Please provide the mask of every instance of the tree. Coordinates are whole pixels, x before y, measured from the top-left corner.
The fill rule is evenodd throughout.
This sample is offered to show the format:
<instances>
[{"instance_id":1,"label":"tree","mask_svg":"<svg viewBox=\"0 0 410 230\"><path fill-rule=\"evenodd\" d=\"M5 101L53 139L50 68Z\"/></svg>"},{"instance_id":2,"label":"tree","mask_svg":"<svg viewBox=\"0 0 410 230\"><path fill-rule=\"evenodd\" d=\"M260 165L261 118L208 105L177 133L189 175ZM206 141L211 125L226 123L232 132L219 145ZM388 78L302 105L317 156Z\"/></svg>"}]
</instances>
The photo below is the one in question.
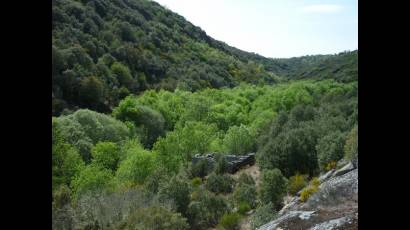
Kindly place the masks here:
<instances>
[{"instance_id":1,"label":"tree","mask_svg":"<svg viewBox=\"0 0 410 230\"><path fill-rule=\"evenodd\" d=\"M250 133L249 129L246 126L243 125L239 126L234 126L230 127L225 136L223 141L225 148L225 150L229 153L237 155L243 155L253 151L254 149L254 140Z\"/></svg>"},{"instance_id":2,"label":"tree","mask_svg":"<svg viewBox=\"0 0 410 230\"><path fill-rule=\"evenodd\" d=\"M325 169L327 165L331 162L336 162L342 158L343 158L344 152L343 154L343 149L345 141L345 135L344 135L339 131L335 131L319 139L318 143L316 146L318 157L319 164L322 169Z\"/></svg>"},{"instance_id":3,"label":"tree","mask_svg":"<svg viewBox=\"0 0 410 230\"><path fill-rule=\"evenodd\" d=\"M159 191L158 194L160 198L160 199L164 201L169 200L176 206L176 210L186 216L187 212L187 210L190 200L190 195L191 191L190 184L188 183L186 178L180 178L178 175L173 177L168 181L160 185Z\"/></svg>"},{"instance_id":4,"label":"tree","mask_svg":"<svg viewBox=\"0 0 410 230\"><path fill-rule=\"evenodd\" d=\"M282 199L286 193L287 185L287 179L284 177L279 169L274 169L272 170L264 170L262 174L262 176L260 188L260 198L263 203L267 203L271 202L276 206L274 207L278 207L282 204Z\"/></svg>"},{"instance_id":5,"label":"tree","mask_svg":"<svg viewBox=\"0 0 410 230\"><path fill-rule=\"evenodd\" d=\"M346 140L344 147L344 153L346 158L352 160L358 157L358 126L356 125L350 132L347 137Z\"/></svg>"},{"instance_id":6,"label":"tree","mask_svg":"<svg viewBox=\"0 0 410 230\"><path fill-rule=\"evenodd\" d=\"M117 171L116 172L116 176L119 181L123 183L139 184L143 184L145 180L155 169L156 156L152 153L143 149L142 147L138 146L134 146L127 150L126 151L126 158L120 163Z\"/></svg>"},{"instance_id":7,"label":"tree","mask_svg":"<svg viewBox=\"0 0 410 230\"><path fill-rule=\"evenodd\" d=\"M92 162L104 168L114 171L117 169L117 166L120 159L119 151L119 147L115 143L111 142L99 142L92 148L91 153L93 158Z\"/></svg>"},{"instance_id":8,"label":"tree","mask_svg":"<svg viewBox=\"0 0 410 230\"><path fill-rule=\"evenodd\" d=\"M126 66L119 62L114 62L111 66L111 71L117 78L121 86L125 86L128 89L130 89L133 79L130 71L127 66Z\"/></svg>"},{"instance_id":9,"label":"tree","mask_svg":"<svg viewBox=\"0 0 410 230\"><path fill-rule=\"evenodd\" d=\"M72 181L72 188L74 195L74 200L76 200L82 195L91 192L104 191L108 191L112 189L113 185L112 181L113 177L111 171L107 169L102 168L96 165L90 164L85 167Z\"/></svg>"},{"instance_id":10,"label":"tree","mask_svg":"<svg viewBox=\"0 0 410 230\"><path fill-rule=\"evenodd\" d=\"M95 76L91 76L91 77L84 78L80 83L80 88L79 93L80 99L78 100L82 102L84 106L95 109L100 105L98 104L102 102L103 94L104 87L102 82L96 77Z\"/></svg>"}]
</instances>

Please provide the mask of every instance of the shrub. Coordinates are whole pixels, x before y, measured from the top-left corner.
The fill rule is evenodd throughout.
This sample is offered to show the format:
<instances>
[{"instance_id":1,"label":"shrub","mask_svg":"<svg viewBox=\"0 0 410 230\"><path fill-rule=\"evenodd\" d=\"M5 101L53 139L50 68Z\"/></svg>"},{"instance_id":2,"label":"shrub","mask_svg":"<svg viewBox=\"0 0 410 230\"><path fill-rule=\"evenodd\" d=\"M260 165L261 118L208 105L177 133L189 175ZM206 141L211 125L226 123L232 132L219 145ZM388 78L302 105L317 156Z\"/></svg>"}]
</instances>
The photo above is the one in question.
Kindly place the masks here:
<instances>
[{"instance_id":1,"label":"shrub","mask_svg":"<svg viewBox=\"0 0 410 230\"><path fill-rule=\"evenodd\" d=\"M343 156L343 145L345 141L345 135L340 132L341 131L337 131L329 134L318 140L316 147L317 152L318 156L319 165L323 171L323 169L325 169L328 164L333 161L337 161L341 159Z\"/></svg>"},{"instance_id":2,"label":"shrub","mask_svg":"<svg viewBox=\"0 0 410 230\"><path fill-rule=\"evenodd\" d=\"M277 213L272 203L267 203L257 208L254 213L251 217L251 225L252 229L255 229L270 221L276 217Z\"/></svg>"},{"instance_id":3,"label":"shrub","mask_svg":"<svg viewBox=\"0 0 410 230\"><path fill-rule=\"evenodd\" d=\"M232 154L239 155L243 155L250 152L254 150L254 142L253 138L250 133L249 129L246 126L242 125L240 126L232 126L227 132L223 140L223 143L225 147L225 151Z\"/></svg>"},{"instance_id":4,"label":"shrub","mask_svg":"<svg viewBox=\"0 0 410 230\"><path fill-rule=\"evenodd\" d=\"M241 218L241 216L237 213L227 213L223 215L219 223L224 229L229 230L233 230L238 229L239 222Z\"/></svg>"},{"instance_id":5,"label":"shrub","mask_svg":"<svg viewBox=\"0 0 410 230\"><path fill-rule=\"evenodd\" d=\"M118 229L125 230L135 230L139 229L160 230L184 230L189 228L186 218L182 217L180 213L176 213L166 208L156 205L148 207L138 209L128 217L124 223Z\"/></svg>"},{"instance_id":6,"label":"shrub","mask_svg":"<svg viewBox=\"0 0 410 230\"><path fill-rule=\"evenodd\" d=\"M160 185L158 195L161 201L165 201L167 200L172 202L176 206L176 210L181 213L185 216L187 211L187 210L190 200L191 189L189 184L185 178L180 178L179 176L175 176L168 181Z\"/></svg>"},{"instance_id":7,"label":"shrub","mask_svg":"<svg viewBox=\"0 0 410 230\"><path fill-rule=\"evenodd\" d=\"M214 171L217 174L223 174L228 172L228 164L225 158L222 154L218 154L215 158L216 158L216 163Z\"/></svg>"},{"instance_id":8,"label":"shrub","mask_svg":"<svg viewBox=\"0 0 410 230\"><path fill-rule=\"evenodd\" d=\"M325 170L328 171L332 169L335 169L337 166L337 162L335 161L331 161L325 166Z\"/></svg>"},{"instance_id":9,"label":"shrub","mask_svg":"<svg viewBox=\"0 0 410 230\"><path fill-rule=\"evenodd\" d=\"M286 178L284 177L279 169L274 169L272 170L267 170L263 171L261 183L260 188L260 198L262 202L267 203L272 202L272 204L276 207L278 207L281 203L284 196L286 192L287 182Z\"/></svg>"},{"instance_id":10,"label":"shrub","mask_svg":"<svg viewBox=\"0 0 410 230\"><path fill-rule=\"evenodd\" d=\"M212 169L212 166L208 161L207 159L202 159L200 160L194 164L191 164L191 166L189 170L190 172L190 176L193 177L198 177L203 178L208 175L209 171L210 173Z\"/></svg>"},{"instance_id":11,"label":"shrub","mask_svg":"<svg viewBox=\"0 0 410 230\"><path fill-rule=\"evenodd\" d=\"M147 191L151 194L155 194L158 193L159 188L160 184L165 182L168 181L169 177L169 176L163 167L159 167L152 172L146 179L144 183L144 186Z\"/></svg>"},{"instance_id":12,"label":"shrub","mask_svg":"<svg viewBox=\"0 0 410 230\"><path fill-rule=\"evenodd\" d=\"M232 197L234 201L237 205L239 205L243 203L249 204L252 208L256 206L256 201L257 197L256 196L257 194L255 185L242 184L238 184L240 185L236 186L235 190Z\"/></svg>"},{"instance_id":13,"label":"shrub","mask_svg":"<svg viewBox=\"0 0 410 230\"><path fill-rule=\"evenodd\" d=\"M192 229L206 229L211 226L215 226L223 214L229 211L228 204L225 199L220 196L215 195L205 190L203 191L197 191L196 199L189 204L187 216Z\"/></svg>"},{"instance_id":14,"label":"shrub","mask_svg":"<svg viewBox=\"0 0 410 230\"><path fill-rule=\"evenodd\" d=\"M303 202L307 201L307 200L313 193L317 192L318 188L319 188L320 182L318 179L319 178L314 178L310 181L310 185L304 189L302 191L300 197L301 201Z\"/></svg>"},{"instance_id":15,"label":"shrub","mask_svg":"<svg viewBox=\"0 0 410 230\"><path fill-rule=\"evenodd\" d=\"M118 146L115 143L111 142L99 142L92 148L91 153L91 154L93 158L92 162L104 168L115 171L117 168L118 163L120 159L119 150Z\"/></svg>"},{"instance_id":16,"label":"shrub","mask_svg":"<svg viewBox=\"0 0 410 230\"><path fill-rule=\"evenodd\" d=\"M195 187L197 187L201 185L202 183L202 179L198 177L196 177L191 180L191 184Z\"/></svg>"},{"instance_id":17,"label":"shrub","mask_svg":"<svg viewBox=\"0 0 410 230\"><path fill-rule=\"evenodd\" d=\"M72 187L74 195L74 199L77 200L77 198L83 194L90 192L103 191L112 189L112 181L113 177L111 171L92 164L87 166L73 179L72 183Z\"/></svg>"},{"instance_id":18,"label":"shrub","mask_svg":"<svg viewBox=\"0 0 410 230\"><path fill-rule=\"evenodd\" d=\"M235 182L235 180L233 178L226 174L222 175L217 175L219 174L211 173L207 179L206 184L206 188L210 191L217 193L228 193L232 192Z\"/></svg>"},{"instance_id":19,"label":"shrub","mask_svg":"<svg viewBox=\"0 0 410 230\"><path fill-rule=\"evenodd\" d=\"M346 140L344 147L344 154L347 159L352 160L358 157L358 126L355 126L350 132L347 137Z\"/></svg>"},{"instance_id":20,"label":"shrub","mask_svg":"<svg viewBox=\"0 0 410 230\"><path fill-rule=\"evenodd\" d=\"M238 178L238 184L244 184L251 185L255 185L255 182L253 178L249 174L245 173L241 173L239 177Z\"/></svg>"},{"instance_id":21,"label":"shrub","mask_svg":"<svg viewBox=\"0 0 410 230\"><path fill-rule=\"evenodd\" d=\"M53 206L55 206L57 208L61 208L70 203L71 199L70 194L71 192L68 186L66 185L60 185L58 189L53 193Z\"/></svg>"},{"instance_id":22,"label":"shrub","mask_svg":"<svg viewBox=\"0 0 410 230\"><path fill-rule=\"evenodd\" d=\"M238 206L238 213L243 215L244 214L249 211L251 210L251 206L246 202L241 202Z\"/></svg>"},{"instance_id":23,"label":"shrub","mask_svg":"<svg viewBox=\"0 0 410 230\"><path fill-rule=\"evenodd\" d=\"M292 195L294 195L302 189L308 184L307 179L307 175L302 175L297 173L296 175L289 178L288 187L288 192Z\"/></svg>"}]
</instances>

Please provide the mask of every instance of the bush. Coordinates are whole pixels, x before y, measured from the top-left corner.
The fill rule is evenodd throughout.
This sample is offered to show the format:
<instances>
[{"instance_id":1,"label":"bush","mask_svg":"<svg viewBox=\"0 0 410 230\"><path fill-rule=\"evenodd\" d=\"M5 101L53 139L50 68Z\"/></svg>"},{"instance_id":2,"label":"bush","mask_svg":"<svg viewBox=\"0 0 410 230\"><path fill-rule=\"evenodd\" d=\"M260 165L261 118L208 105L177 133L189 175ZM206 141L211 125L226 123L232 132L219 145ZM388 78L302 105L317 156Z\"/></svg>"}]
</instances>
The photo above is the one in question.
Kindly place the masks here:
<instances>
[{"instance_id":1,"label":"bush","mask_svg":"<svg viewBox=\"0 0 410 230\"><path fill-rule=\"evenodd\" d=\"M243 155L253 151L254 149L254 140L249 130L246 126L242 125L240 126L232 126L227 132L223 140L223 143L225 147L225 151L226 151L231 154L239 155Z\"/></svg>"},{"instance_id":2,"label":"bush","mask_svg":"<svg viewBox=\"0 0 410 230\"><path fill-rule=\"evenodd\" d=\"M346 140L344 147L344 154L347 159L352 160L358 157L358 126L356 125L350 132L347 137Z\"/></svg>"},{"instance_id":3,"label":"bush","mask_svg":"<svg viewBox=\"0 0 410 230\"><path fill-rule=\"evenodd\" d=\"M302 191L300 197L301 201L303 202L307 201L310 196L314 193L317 192L318 188L319 188L320 182L317 178L313 178L310 182L310 185L304 189Z\"/></svg>"},{"instance_id":4,"label":"bush","mask_svg":"<svg viewBox=\"0 0 410 230\"><path fill-rule=\"evenodd\" d=\"M125 151L126 158L120 163L117 171L116 172L116 176L118 180L122 183L143 184L146 178L154 171L155 167L156 158L154 154L148 151L144 150L141 146L136 145L131 147Z\"/></svg>"},{"instance_id":5,"label":"bush","mask_svg":"<svg viewBox=\"0 0 410 230\"><path fill-rule=\"evenodd\" d=\"M255 229L263 225L272 220L276 217L277 213L272 203L267 203L257 208L254 213L251 217L251 223L252 229Z\"/></svg>"},{"instance_id":6,"label":"bush","mask_svg":"<svg viewBox=\"0 0 410 230\"><path fill-rule=\"evenodd\" d=\"M118 163L120 159L119 150L119 148L115 143L111 142L98 142L91 150L91 154L93 158L92 162L104 168L114 171L117 169Z\"/></svg>"},{"instance_id":7,"label":"bush","mask_svg":"<svg viewBox=\"0 0 410 230\"><path fill-rule=\"evenodd\" d=\"M325 170L328 171L332 169L335 169L337 166L337 162L335 161L331 161L325 166Z\"/></svg>"},{"instance_id":8,"label":"bush","mask_svg":"<svg viewBox=\"0 0 410 230\"><path fill-rule=\"evenodd\" d=\"M201 185L202 183L202 179L198 177L196 177L191 180L191 184L195 187L197 187Z\"/></svg>"},{"instance_id":9,"label":"bush","mask_svg":"<svg viewBox=\"0 0 410 230\"><path fill-rule=\"evenodd\" d=\"M203 178L209 174L207 173L210 173L212 169L212 165L209 163L207 159L202 159L200 160L194 164L191 164L191 166L189 170L190 172L190 176L193 177L198 177Z\"/></svg>"},{"instance_id":10,"label":"bush","mask_svg":"<svg viewBox=\"0 0 410 230\"><path fill-rule=\"evenodd\" d=\"M251 210L252 209L250 205L246 202L241 202L238 206L238 213L242 215Z\"/></svg>"},{"instance_id":11,"label":"bush","mask_svg":"<svg viewBox=\"0 0 410 230\"><path fill-rule=\"evenodd\" d=\"M282 200L286 192L287 185L287 181L286 179L282 174L279 169L274 169L272 170L267 170L263 171L261 183L260 188L260 198L263 203L267 203L271 202L275 207L281 206Z\"/></svg>"},{"instance_id":12,"label":"bush","mask_svg":"<svg viewBox=\"0 0 410 230\"><path fill-rule=\"evenodd\" d=\"M197 191L196 199L189 204L187 217L188 217L189 222L192 229L206 229L211 226L215 226L223 214L229 211L228 204L225 199L220 196L215 195L205 190L203 191Z\"/></svg>"},{"instance_id":13,"label":"bush","mask_svg":"<svg viewBox=\"0 0 410 230\"><path fill-rule=\"evenodd\" d=\"M91 192L111 190L113 187L112 181L113 177L111 171L92 164L87 166L73 179L72 183L72 187L74 195L75 200L82 195Z\"/></svg>"},{"instance_id":14,"label":"bush","mask_svg":"<svg viewBox=\"0 0 410 230\"><path fill-rule=\"evenodd\" d=\"M257 194L255 185L242 184L238 184L236 187L232 197L234 201L237 205L244 203L248 204L252 208L256 206Z\"/></svg>"},{"instance_id":15,"label":"bush","mask_svg":"<svg viewBox=\"0 0 410 230\"><path fill-rule=\"evenodd\" d=\"M337 161L343 158L343 147L345 140L345 135L343 135L340 131L336 131L329 134L325 136L320 139L319 140L316 146L316 148L318 156L319 165L323 171L326 167L329 163L333 161Z\"/></svg>"},{"instance_id":16,"label":"bush","mask_svg":"<svg viewBox=\"0 0 410 230\"><path fill-rule=\"evenodd\" d=\"M182 217L180 213L176 213L170 210L160 206L156 205L152 206L138 209L128 217L126 221L120 225L119 229L124 230L138 230L142 229L151 230L184 230L189 228L186 218Z\"/></svg>"},{"instance_id":17,"label":"bush","mask_svg":"<svg viewBox=\"0 0 410 230\"><path fill-rule=\"evenodd\" d=\"M169 180L170 179L168 174L167 173L164 168L160 167L159 167L153 171L146 179L144 183L144 186L147 191L151 194L157 194L159 189L160 184L165 182Z\"/></svg>"},{"instance_id":18,"label":"bush","mask_svg":"<svg viewBox=\"0 0 410 230\"><path fill-rule=\"evenodd\" d=\"M215 158L216 158L216 163L214 171L215 173L220 175L228 172L228 164L225 158L222 154L218 154Z\"/></svg>"},{"instance_id":19,"label":"bush","mask_svg":"<svg viewBox=\"0 0 410 230\"><path fill-rule=\"evenodd\" d=\"M60 185L58 189L53 193L53 206L57 208L61 208L70 203L71 199L70 195L71 193L70 189L69 188L67 185Z\"/></svg>"},{"instance_id":20,"label":"bush","mask_svg":"<svg viewBox=\"0 0 410 230\"><path fill-rule=\"evenodd\" d=\"M185 216L187 211L188 206L190 202L190 197L191 189L190 185L187 181L186 178L181 178L177 175L172 178L168 181L160 185L158 195L161 201L172 201L175 206L177 211L181 213Z\"/></svg>"},{"instance_id":21,"label":"bush","mask_svg":"<svg viewBox=\"0 0 410 230\"><path fill-rule=\"evenodd\" d=\"M289 178L288 187L288 192L292 195L294 195L302 189L308 184L307 179L307 175L296 174L296 175Z\"/></svg>"},{"instance_id":22,"label":"bush","mask_svg":"<svg viewBox=\"0 0 410 230\"><path fill-rule=\"evenodd\" d=\"M206 184L206 188L210 191L217 193L228 193L232 192L235 182L235 180L228 175L227 174L221 175L217 175L219 174L211 173L207 179Z\"/></svg>"},{"instance_id":23,"label":"bush","mask_svg":"<svg viewBox=\"0 0 410 230\"><path fill-rule=\"evenodd\" d=\"M219 223L224 229L229 230L233 230L238 229L239 225L239 220L240 222L241 216L237 213L227 213L223 215Z\"/></svg>"},{"instance_id":24,"label":"bush","mask_svg":"<svg viewBox=\"0 0 410 230\"><path fill-rule=\"evenodd\" d=\"M254 185L255 185L255 182L253 178L249 174L245 173L241 173L239 177L238 178L238 184Z\"/></svg>"}]
</instances>

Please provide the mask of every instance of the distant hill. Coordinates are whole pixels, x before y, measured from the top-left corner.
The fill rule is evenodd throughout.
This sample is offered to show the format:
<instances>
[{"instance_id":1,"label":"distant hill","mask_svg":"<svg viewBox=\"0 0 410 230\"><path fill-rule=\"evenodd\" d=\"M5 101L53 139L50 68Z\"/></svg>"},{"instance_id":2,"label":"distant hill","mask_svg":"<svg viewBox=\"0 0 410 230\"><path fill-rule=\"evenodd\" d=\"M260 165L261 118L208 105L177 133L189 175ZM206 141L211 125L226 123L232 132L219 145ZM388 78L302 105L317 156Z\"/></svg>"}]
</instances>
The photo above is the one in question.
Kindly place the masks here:
<instances>
[{"instance_id":1,"label":"distant hill","mask_svg":"<svg viewBox=\"0 0 410 230\"><path fill-rule=\"evenodd\" d=\"M138 94L144 90L161 88L171 90L178 88L193 91L204 88L213 88L232 87L244 82L255 84L263 83L272 84L283 79L295 79L315 77L320 78L334 78L346 81L357 78L357 52L330 56L311 56L287 59L272 59L256 54L243 51L211 38L203 30L187 21L181 16L152 1L144 0L52 0L52 107L53 115L58 115L65 109L75 110L79 108L87 108L102 112L110 112L112 107L117 105L120 100L130 94Z\"/></svg>"}]
</instances>

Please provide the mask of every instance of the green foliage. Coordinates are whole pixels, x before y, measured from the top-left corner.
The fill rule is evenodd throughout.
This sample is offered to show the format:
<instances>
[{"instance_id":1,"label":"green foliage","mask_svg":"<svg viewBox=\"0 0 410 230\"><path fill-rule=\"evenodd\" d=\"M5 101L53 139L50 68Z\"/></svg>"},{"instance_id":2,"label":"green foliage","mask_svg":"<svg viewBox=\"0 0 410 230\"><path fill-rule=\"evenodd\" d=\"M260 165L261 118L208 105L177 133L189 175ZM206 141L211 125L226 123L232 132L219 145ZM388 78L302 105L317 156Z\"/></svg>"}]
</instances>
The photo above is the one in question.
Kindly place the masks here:
<instances>
[{"instance_id":1,"label":"green foliage","mask_svg":"<svg viewBox=\"0 0 410 230\"><path fill-rule=\"evenodd\" d=\"M238 209L238 213L242 215L246 213L252 209L250 205L246 202L241 202L240 204L239 202Z\"/></svg>"},{"instance_id":2,"label":"green foliage","mask_svg":"<svg viewBox=\"0 0 410 230\"><path fill-rule=\"evenodd\" d=\"M250 133L249 129L246 126L242 125L240 126L234 126L230 127L225 136L223 141L225 148L226 152L237 155L243 155L253 151L254 149L254 140Z\"/></svg>"},{"instance_id":3,"label":"green foliage","mask_svg":"<svg viewBox=\"0 0 410 230\"><path fill-rule=\"evenodd\" d=\"M199 229L204 230L211 226L215 226L224 213L229 212L228 204L225 199L220 196L214 194L206 191L207 190L203 190L198 192L197 198L189 203L188 211L187 215L189 223L192 229Z\"/></svg>"},{"instance_id":4,"label":"green foliage","mask_svg":"<svg viewBox=\"0 0 410 230\"><path fill-rule=\"evenodd\" d=\"M192 186L197 187L199 187L202 183L202 179L200 177L196 177L192 179L191 182Z\"/></svg>"},{"instance_id":5,"label":"green foliage","mask_svg":"<svg viewBox=\"0 0 410 230\"><path fill-rule=\"evenodd\" d=\"M239 220L240 222L241 216L237 213L227 213L223 215L220 221L220 226L227 230L234 230L238 229L239 225Z\"/></svg>"},{"instance_id":6,"label":"green foliage","mask_svg":"<svg viewBox=\"0 0 410 230\"><path fill-rule=\"evenodd\" d=\"M155 205L157 206L143 207L138 209L129 216L121 225L119 229L124 230L171 230L181 230L190 229L186 218L182 217L180 213L176 213L163 207Z\"/></svg>"},{"instance_id":7,"label":"green foliage","mask_svg":"<svg viewBox=\"0 0 410 230\"><path fill-rule=\"evenodd\" d=\"M318 178L313 178L310 182L309 186L302 190L301 194L300 195L300 200L303 202L307 201L310 196L314 193L317 192L320 185L320 180L319 182Z\"/></svg>"},{"instance_id":8,"label":"green foliage","mask_svg":"<svg viewBox=\"0 0 410 230\"><path fill-rule=\"evenodd\" d=\"M251 225L252 229L255 229L267 223L275 218L277 214L277 212L272 204L273 203L267 203L257 208L254 213L251 217Z\"/></svg>"},{"instance_id":9,"label":"green foliage","mask_svg":"<svg viewBox=\"0 0 410 230\"><path fill-rule=\"evenodd\" d=\"M53 194L53 206L57 208L61 208L70 203L71 201L71 192L70 188L66 185L63 184L58 187Z\"/></svg>"},{"instance_id":10,"label":"green foliage","mask_svg":"<svg viewBox=\"0 0 410 230\"><path fill-rule=\"evenodd\" d=\"M215 173L220 175L228 172L228 163L225 158L222 154L215 155L216 163L214 170Z\"/></svg>"},{"instance_id":11,"label":"green foliage","mask_svg":"<svg viewBox=\"0 0 410 230\"><path fill-rule=\"evenodd\" d=\"M263 203L267 203L271 202L275 207L277 207L281 205L282 199L286 193L287 185L287 179L284 177L279 169L274 169L272 170L264 170L262 174L260 189L260 199Z\"/></svg>"},{"instance_id":12,"label":"green foliage","mask_svg":"<svg viewBox=\"0 0 410 230\"><path fill-rule=\"evenodd\" d=\"M238 178L238 184L251 185L255 185L255 182L253 178L249 174L245 173L241 173Z\"/></svg>"},{"instance_id":13,"label":"green foliage","mask_svg":"<svg viewBox=\"0 0 410 230\"><path fill-rule=\"evenodd\" d=\"M109 116L88 110L78 110L74 113L69 115L56 118L55 124L61 135L67 142L77 148L82 156L85 162L90 162L91 158L91 149L93 145L99 142L112 142L116 143L128 139L131 133L128 127L123 123Z\"/></svg>"},{"instance_id":14,"label":"green foliage","mask_svg":"<svg viewBox=\"0 0 410 230\"><path fill-rule=\"evenodd\" d=\"M166 171L163 167L157 167L146 179L144 183L144 186L149 193L152 194L157 194L161 183L164 183L170 179L169 176Z\"/></svg>"},{"instance_id":15,"label":"green foliage","mask_svg":"<svg viewBox=\"0 0 410 230\"><path fill-rule=\"evenodd\" d=\"M256 205L257 198L257 194L255 185L245 184L238 184L235 189L232 196L234 201L238 206L239 208L242 203L246 203L248 205L252 208L254 208Z\"/></svg>"},{"instance_id":16,"label":"green foliage","mask_svg":"<svg viewBox=\"0 0 410 230\"><path fill-rule=\"evenodd\" d=\"M201 154L207 152L212 141L216 136L217 129L214 125L210 125L200 122L186 122L184 127L178 126L174 131L167 133L166 137L159 139L154 145L153 150L157 152L162 163L170 170L175 172L178 171L179 167L182 163L186 164L191 161L193 155L197 153Z\"/></svg>"},{"instance_id":17,"label":"green foliage","mask_svg":"<svg viewBox=\"0 0 410 230\"><path fill-rule=\"evenodd\" d=\"M137 101L132 97L126 97L113 112L113 116L121 121L125 121L132 122L137 129L139 135L144 146L150 148L157 139L157 138L165 134L165 130L164 129L165 121L161 113L150 108L150 107L139 105Z\"/></svg>"},{"instance_id":18,"label":"green foliage","mask_svg":"<svg viewBox=\"0 0 410 230\"><path fill-rule=\"evenodd\" d=\"M324 169L325 169L328 164L333 161L337 161L343 158L344 152L343 154L343 149L345 141L345 135L344 135L339 131L335 131L319 139L316 148L318 154L318 158L319 164L323 170Z\"/></svg>"},{"instance_id":19,"label":"green foliage","mask_svg":"<svg viewBox=\"0 0 410 230\"><path fill-rule=\"evenodd\" d=\"M143 149L141 146L135 145L126 150L126 158L120 163L117 171L116 172L116 177L121 183L142 184L145 180L155 169L156 157L154 154Z\"/></svg>"},{"instance_id":20,"label":"green foliage","mask_svg":"<svg viewBox=\"0 0 410 230\"><path fill-rule=\"evenodd\" d=\"M119 148L116 143L110 142L99 142L92 148L91 153L93 158L92 163L93 163L107 169L114 171L117 169L118 163L120 159L120 155Z\"/></svg>"},{"instance_id":21,"label":"green foliage","mask_svg":"<svg viewBox=\"0 0 410 230\"><path fill-rule=\"evenodd\" d=\"M207 179L206 184L206 188L210 191L214 192L215 193L228 193L232 192L235 184L235 180L227 174L220 175L213 173L211 173Z\"/></svg>"},{"instance_id":22,"label":"green foliage","mask_svg":"<svg viewBox=\"0 0 410 230\"><path fill-rule=\"evenodd\" d=\"M302 189L308 184L307 179L307 175L302 175L298 173L297 174L289 178L288 185L288 192L292 195L294 195Z\"/></svg>"},{"instance_id":23,"label":"green foliage","mask_svg":"<svg viewBox=\"0 0 410 230\"><path fill-rule=\"evenodd\" d=\"M211 171L212 170L212 166L208 160L206 159L202 159L200 160L194 164L191 164L189 170L191 178L192 177L196 177L203 178L208 175Z\"/></svg>"},{"instance_id":24,"label":"green foliage","mask_svg":"<svg viewBox=\"0 0 410 230\"><path fill-rule=\"evenodd\" d=\"M76 149L70 144L66 143L60 131L57 126L57 119L53 118L52 121L52 186L53 190L62 185L70 185L71 181L75 175L79 173L85 165L80 155Z\"/></svg>"},{"instance_id":25,"label":"green foliage","mask_svg":"<svg viewBox=\"0 0 410 230\"><path fill-rule=\"evenodd\" d=\"M74 200L77 200L81 195L92 192L103 191L108 191L112 189L114 185L113 184L113 176L110 170L105 169L92 164L87 166L73 179L72 183L72 189L74 196Z\"/></svg>"},{"instance_id":26,"label":"green foliage","mask_svg":"<svg viewBox=\"0 0 410 230\"><path fill-rule=\"evenodd\" d=\"M344 154L346 158L352 160L358 157L358 126L355 126L350 132L347 137L346 140L344 147Z\"/></svg>"},{"instance_id":27,"label":"green foliage","mask_svg":"<svg viewBox=\"0 0 410 230\"><path fill-rule=\"evenodd\" d=\"M168 181L160 185L159 191L158 194L161 200L165 201L166 200L172 201L176 208L176 210L186 216L188 206L190 201L190 197L191 189L190 185L186 178L182 178L178 176L175 176Z\"/></svg>"}]
</instances>

